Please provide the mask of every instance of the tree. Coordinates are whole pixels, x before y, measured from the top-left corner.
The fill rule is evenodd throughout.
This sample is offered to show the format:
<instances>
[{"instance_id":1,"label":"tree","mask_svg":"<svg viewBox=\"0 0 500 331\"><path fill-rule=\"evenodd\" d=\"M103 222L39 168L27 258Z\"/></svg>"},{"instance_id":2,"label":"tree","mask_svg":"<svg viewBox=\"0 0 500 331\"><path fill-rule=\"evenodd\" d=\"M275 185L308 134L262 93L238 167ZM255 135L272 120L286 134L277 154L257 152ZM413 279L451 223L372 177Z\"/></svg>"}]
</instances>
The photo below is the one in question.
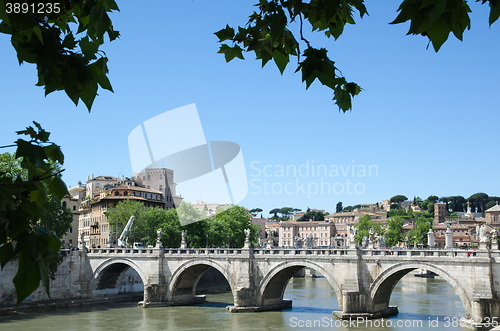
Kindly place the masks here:
<instances>
[{"instance_id":1,"label":"tree","mask_svg":"<svg viewBox=\"0 0 500 331\"><path fill-rule=\"evenodd\" d=\"M400 205L396 203L394 203L390 205L390 210L397 210L401 209Z\"/></svg>"},{"instance_id":2,"label":"tree","mask_svg":"<svg viewBox=\"0 0 500 331\"><path fill-rule=\"evenodd\" d=\"M466 205L466 201L464 197L460 196L451 196L449 197L450 201L450 207L452 212L463 212L464 210L464 205Z\"/></svg>"},{"instance_id":3,"label":"tree","mask_svg":"<svg viewBox=\"0 0 500 331\"><path fill-rule=\"evenodd\" d=\"M485 211L491 208L497 204L496 201L489 201L489 202L485 204L484 209L485 207Z\"/></svg>"},{"instance_id":4,"label":"tree","mask_svg":"<svg viewBox=\"0 0 500 331\"><path fill-rule=\"evenodd\" d=\"M408 198L406 196L402 195L398 195L391 197L390 201L392 205L394 203L399 205L402 202L408 200Z\"/></svg>"},{"instance_id":5,"label":"tree","mask_svg":"<svg viewBox=\"0 0 500 331\"><path fill-rule=\"evenodd\" d=\"M449 202L451 201L449 197L440 197L439 200L440 201L446 204L445 209L448 213L449 209Z\"/></svg>"},{"instance_id":6,"label":"tree","mask_svg":"<svg viewBox=\"0 0 500 331\"><path fill-rule=\"evenodd\" d=\"M217 234L220 240L216 241L211 241L212 245L217 246L226 244L235 247L243 247L245 242L245 236L244 229L250 229L250 239L253 246L258 244L257 238L261 231L260 226L256 224L252 224L250 216L242 206L233 206L225 212L216 215L213 219L206 220L210 242L210 236L216 237ZM227 242L227 238L229 235L229 242Z\"/></svg>"},{"instance_id":7,"label":"tree","mask_svg":"<svg viewBox=\"0 0 500 331\"><path fill-rule=\"evenodd\" d=\"M257 214L263 211L261 208L256 208L252 209L248 212L251 214L255 217Z\"/></svg>"},{"instance_id":8,"label":"tree","mask_svg":"<svg viewBox=\"0 0 500 331\"><path fill-rule=\"evenodd\" d=\"M18 305L38 287L41 281L50 298L49 278L54 276L54 267L59 261L58 252L62 244L56 235L45 230L40 227L40 221L46 217L51 207L50 196L54 196L60 201L68 192L66 186L61 178L61 170L58 166L64 164L64 157L59 146L49 141L50 133L44 130L38 123L34 122L35 128L29 127L22 131L18 131L18 135L25 135L30 137L29 141L18 139L15 144L17 148L15 155L22 169L17 174L27 174L25 178L21 175L15 176L16 172L9 171L4 168L0 169L0 265L2 269L6 264L18 257L18 270L13 280L16 291Z\"/></svg>"},{"instance_id":9,"label":"tree","mask_svg":"<svg viewBox=\"0 0 500 331\"><path fill-rule=\"evenodd\" d=\"M369 230L373 227L373 223L369 214L366 214L358 218L358 223L353 226L357 228L357 231L355 238L356 243L360 246L364 237L369 237Z\"/></svg>"},{"instance_id":10,"label":"tree","mask_svg":"<svg viewBox=\"0 0 500 331\"><path fill-rule=\"evenodd\" d=\"M322 212L316 211L315 213L314 211L313 221L318 222L324 222L324 214Z\"/></svg>"},{"instance_id":11,"label":"tree","mask_svg":"<svg viewBox=\"0 0 500 331\"><path fill-rule=\"evenodd\" d=\"M385 234L386 240L386 246L391 247L395 246L406 237L403 231L403 226L405 222L405 219L401 217L395 217L390 219L389 218L387 225L388 228Z\"/></svg>"},{"instance_id":12,"label":"tree","mask_svg":"<svg viewBox=\"0 0 500 331\"><path fill-rule=\"evenodd\" d=\"M484 193L478 193L471 195L468 199L471 203L475 203L474 204L477 208L477 212L484 212L484 206L488 201L488 195Z\"/></svg>"},{"instance_id":13,"label":"tree","mask_svg":"<svg viewBox=\"0 0 500 331\"><path fill-rule=\"evenodd\" d=\"M413 204L419 206L420 206L423 201L420 197L416 196L418 197L414 197L414 199Z\"/></svg>"},{"instance_id":14,"label":"tree","mask_svg":"<svg viewBox=\"0 0 500 331\"><path fill-rule=\"evenodd\" d=\"M40 219L38 226L42 229L54 234L59 238L65 235L71 227L73 219L73 215L71 211L67 208L62 207L61 202L55 195L49 195L48 202L46 206L46 214L42 217Z\"/></svg>"},{"instance_id":15,"label":"tree","mask_svg":"<svg viewBox=\"0 0 500 331\"><path fill-rule=\"evenodd\" d=\"M273 219L278 220L279 218L279 216L277 215L280 211L280 208L276 208L272 209L269 213L270 214L275 214L270 218Z\"/></svg>"},{"instance_id":16,"label":"tree","mask_svg":"<svg viewBox=\"0 0 500 331\"><path fill-rule=\"evenodd\" d=\"M280 209L279 212L282 216L280 219L280 220L285 221L289 220L290 215L292 215L293 214L295 209L290 207L284 207Z\"/></svg>"},{"instance_id":17,"label":"tree","mask_svg":"<svg viewBox=\"0 0 500 331\"><path fill-rule=\"evenodd\" d=\"M101 48L106 32L111 42L120 35L114 29L108 13L119 10L114 0L62 0L56 3L45 2L45 9L42 14L34 13L29 15L17 14L14 2L0 0L0 31L10 35L20 63L26 62L36 64L38 73L38 86L45 86L45 95L57 90L64 90L75 104L81 99L90 111L99 87L112 91L108 78L107 58ZM339 38L347 24L355 24L354 13L358 12L360 19L368 13L363 0L343 0L334 2L321 0L305 2L301 1L263 0L256 5L259 9L252 13L248 22L236 30L228 26L215 33L220 42L227 42L220 46L219 53L224 54L227 63L236 57L243 59L243 51L254 52L257 59L261 60L263 66L273 59L282 75L292 56L298 61L296 72L300 71L307 88L317 79L332 90L335 102L343 112L352 109L352 98L361 92L361 87L346 79L328 56L326 49L313 47L311 42L305 38L302 32L306 23L314 31L322 32L328 37ZM469 14L471 10L466 0L417 2L413 0L403 0L398 10L399 14L391 24L410 22L408 34L421 35L428 38L437 53L451 32L461 41L463 32L471 26ZM483 4L488 3L490 7L489 25L493 24L498 18L500 13L500 2L496 0L482 0ZM292 25L298 25L298 38L292 32Z\"/></svg>"},{"instance_id":18,"label":"tree","mask_svg":"<svg viewBox=\"0 0 500 331\"><path fill-rule=\"evenodd\" d=\"M437 200L440 198L436 197L438 196L433 195L429 196L426 200L429 202L435 203L439 201Z\"/></svg>"},{"instance_id":19,"label":"tree","mask_svg":"<svg viewBox=\"0 0 500 331\"><path fill-rule=\"evenodd\" d=\"M140 228L144 226L140 224L145 220L144 214L145 208L143 203L139 201L131 199L125 199L125 200L118 202L115 207L109 208L106 212L106 217L109 223L111 233L115 233L114 239L118 245L117 240L121 235L127 223L131 216L134 216L134 222L128 234L128 243L141 242L145 235Z\"/></svg>"},{"instance_id":20,"label":"tree","mask_svg":"<svg viewBox=\"0 0 500 331\"><path fill-rule=\"evenodd\" d=\"M7 153L0 154L0 173L3 178L10 178L14 180L19 177L24 180L26 180L28 176L27 170L21 167L22 158L15 158L12 154L7 152Z\"/></svg>"},{"instance_id":21,"label":"tree","mask_svg":"<svg viewBox=\"0 0 500 331\"><path fill-rule=\"evenodd\" d=\"M419 244L427 244L427 234L430 228L430 225L432 221L432 219L427 218L420 216L415 219L414 226L410 231L409 234L409 239L411 242L416 241L418 245Z\"/></svg>"},{"instance_id":22,"label":"tree","mask_svg":"<svg viewBox=\"0 0 500 331\"><path fill-rule=\"evenodd\" d=\"M343 208L342 206L342 202L338 202L336 206L336 213L337 213L341 212Z\"/></svg>"}]
</instances>

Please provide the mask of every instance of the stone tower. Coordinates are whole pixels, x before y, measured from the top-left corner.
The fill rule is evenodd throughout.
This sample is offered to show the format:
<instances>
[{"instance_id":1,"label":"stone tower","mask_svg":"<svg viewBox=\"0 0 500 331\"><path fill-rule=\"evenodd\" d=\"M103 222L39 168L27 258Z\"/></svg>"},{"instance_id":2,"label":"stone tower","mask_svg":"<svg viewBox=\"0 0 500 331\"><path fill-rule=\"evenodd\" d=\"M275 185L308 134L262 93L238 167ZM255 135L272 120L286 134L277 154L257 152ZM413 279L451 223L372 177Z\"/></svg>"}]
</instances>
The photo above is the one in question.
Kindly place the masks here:
<instances>
[{"instance_id":1,"label":"stone tower","mask_svg":"<svg viewBox=\"0 0 500 331\"><path fill-rule=\"evenodd\" d=\"M445 212L445 208L446 204L444 203L435 203L434 206L434 222L435 224L440 223L444 223L445 221L445 217L446 213Z\"/></svg>"}]
</instances>

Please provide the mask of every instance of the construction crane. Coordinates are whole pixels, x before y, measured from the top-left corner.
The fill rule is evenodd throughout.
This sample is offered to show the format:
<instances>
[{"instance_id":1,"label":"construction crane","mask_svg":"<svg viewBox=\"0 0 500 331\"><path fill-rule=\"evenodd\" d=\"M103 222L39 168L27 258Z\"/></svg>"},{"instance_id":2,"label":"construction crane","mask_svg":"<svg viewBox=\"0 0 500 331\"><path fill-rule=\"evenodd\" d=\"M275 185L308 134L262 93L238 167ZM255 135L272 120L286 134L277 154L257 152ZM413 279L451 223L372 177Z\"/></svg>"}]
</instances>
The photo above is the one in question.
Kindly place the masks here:
<instances>
[{"instance_id":1,"label":"construction crane","mask_svg":"<svg viewBox=\"0 0 500 331\"><path fill-rule=\"evenodd\" d=\"M128 235L131 227L135 218L133 215L132 215L128 221L123 231L118 239L118 247L126 247L128 244Z\"/></svg>"}]
</instances>

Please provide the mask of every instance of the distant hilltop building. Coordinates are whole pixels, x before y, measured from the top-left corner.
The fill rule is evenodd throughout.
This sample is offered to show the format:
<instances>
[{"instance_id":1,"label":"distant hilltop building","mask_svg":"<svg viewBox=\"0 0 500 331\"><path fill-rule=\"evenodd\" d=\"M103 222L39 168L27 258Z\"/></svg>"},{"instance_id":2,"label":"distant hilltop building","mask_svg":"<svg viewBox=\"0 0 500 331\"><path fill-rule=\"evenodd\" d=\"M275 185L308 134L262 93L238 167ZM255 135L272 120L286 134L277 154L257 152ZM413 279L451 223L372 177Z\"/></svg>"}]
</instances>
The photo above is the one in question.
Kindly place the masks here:
<instances>
[{"instance_id":1,"label":"distant hilltop building","mask_svg":"<svg viewBox=\"0 0 500 331\"><path fill-rule=\"evenodd\" d=\"M204 213L206 215L204 216L212 217L216 215L216 211L219 206L221 206L221 204L217 203L210 203L198 200L193 203L192 206L200 212Z\"/></svg>"}]
</instances>

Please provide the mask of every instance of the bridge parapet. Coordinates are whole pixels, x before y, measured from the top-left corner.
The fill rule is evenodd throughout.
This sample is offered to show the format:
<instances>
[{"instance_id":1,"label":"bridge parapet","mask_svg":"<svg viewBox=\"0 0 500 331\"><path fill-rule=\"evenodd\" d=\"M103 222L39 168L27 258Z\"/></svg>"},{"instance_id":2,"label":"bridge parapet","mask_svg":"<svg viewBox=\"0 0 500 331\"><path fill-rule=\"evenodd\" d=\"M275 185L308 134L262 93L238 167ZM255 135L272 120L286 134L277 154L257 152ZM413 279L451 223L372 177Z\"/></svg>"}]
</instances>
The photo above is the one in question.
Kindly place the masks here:
<instances>
[{"instance_id":1,"label":"bridge parapet","mask_svg":"<svg viewBox=\"0 0 500 331\"><path fill-rule=\"evenodd\" d=\"M197 249L191 248L187 249L175 248L146 248L142 249L124 248L93 248L86 253L90 256L107 255L148 255L179 256L177 255L188 256L205 255L244 256L253 255L256 259L265 256L272 256L276 255L281 257L288 256L352 256L356 255L363 256L397 256L415 258L429 257L454 258L461 257L472 258L500 258L500 251L496 250L478 250L472 249L468 250L458 249L361 249L340 248L320 249L315 248L311 249L303 248L252 248L248 249L242 248L203 248Z\"/></svg>"}]
</instances>

